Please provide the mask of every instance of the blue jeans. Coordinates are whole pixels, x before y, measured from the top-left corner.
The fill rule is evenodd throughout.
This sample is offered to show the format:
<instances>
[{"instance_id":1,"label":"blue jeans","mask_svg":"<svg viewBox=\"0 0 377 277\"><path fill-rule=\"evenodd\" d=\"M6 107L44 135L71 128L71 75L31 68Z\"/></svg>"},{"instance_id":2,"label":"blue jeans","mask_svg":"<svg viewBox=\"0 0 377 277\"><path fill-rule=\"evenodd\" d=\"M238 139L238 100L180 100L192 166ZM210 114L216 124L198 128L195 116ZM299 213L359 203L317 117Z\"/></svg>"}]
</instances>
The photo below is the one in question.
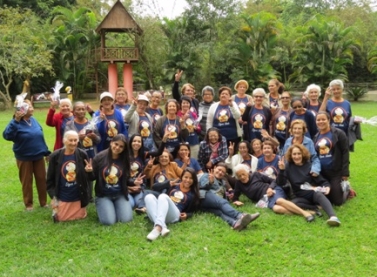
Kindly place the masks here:
<instances>
[{"instance_id":1,"label":"blue jeans","mask_svg":"<svg viewBox=\"0 0 377 277\"><path fill-rule=\"evenodd\" d=\"M205 198L201 200L201 210L205 212L209 212L215 215L220 217L225 221L231 226L233 226L238 219L242 216L242 213L234 209L226 199L220 197L214 193L210 191L209 191L205 193Z\"/></svg>"},{"instance_id":2,"label":"blue jeans","mask_svg":"<svg viewBox=\"0 0 377 277\"><path fill-rule=\"evenodd\" d=\"M96 208L100 223L106 225L110 225L114 224L119 221L120 222L128 222L132 220L133 214L130 202L126 200L125 196L121 194L113 196L96 197L95 202Z\"/></svg>"},{"instance_id":3,"label":"blue jeans","mask_svg":"<svg viewBox=\"0 0 377 277\"><path fill-rule=\"evenodd\" d=\"M180 211L175 204L170 198L167 194L163 193L156 198L153 194L149 194L145 196L145 202L147 210L147 214L149 218L154 224L155 226L158 225L162 227L162 228L166 228L166 223L171 223L178 222L180 218Z\"/></svg>"},{"instance_id":4,"label":"blue jeans","mask_svg":"<svg viewBox=\"0 0 377 277\"><path fill-rule=\"evenodd\" d=\"M144 194L145 193L142 192L138 193L128 194L130 204L132 209L137 208L145 207L144 206L144 202L142 202L140 201L144 198Z\"/></svg>"}]
</instances>

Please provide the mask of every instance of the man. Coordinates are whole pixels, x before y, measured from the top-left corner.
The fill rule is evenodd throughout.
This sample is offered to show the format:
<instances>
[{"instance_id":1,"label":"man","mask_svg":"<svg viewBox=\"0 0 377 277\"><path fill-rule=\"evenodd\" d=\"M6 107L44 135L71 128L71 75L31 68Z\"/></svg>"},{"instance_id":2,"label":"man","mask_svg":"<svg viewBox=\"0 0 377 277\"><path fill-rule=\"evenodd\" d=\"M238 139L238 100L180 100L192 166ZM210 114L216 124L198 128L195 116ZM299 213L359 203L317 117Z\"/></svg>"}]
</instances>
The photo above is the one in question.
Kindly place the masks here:
<instances>
[{"instance_id":1,"label":"man","mask_svg":"<svg viewBox=\"0 0 377 277\"><path fill-rule=\"evenodd\" d=\"M246 226L259 217L260 213L250 214L244 214L234 209L224 197L227 191L231 196L232 191L229 185L224 178L227 168L225 163L220 162L208 173L203 174L199 181L201 203L200 207L202 211L211 213L220 217L230 225L232 229L240 231L246 228Z\"/></svg>"}]
</instances>

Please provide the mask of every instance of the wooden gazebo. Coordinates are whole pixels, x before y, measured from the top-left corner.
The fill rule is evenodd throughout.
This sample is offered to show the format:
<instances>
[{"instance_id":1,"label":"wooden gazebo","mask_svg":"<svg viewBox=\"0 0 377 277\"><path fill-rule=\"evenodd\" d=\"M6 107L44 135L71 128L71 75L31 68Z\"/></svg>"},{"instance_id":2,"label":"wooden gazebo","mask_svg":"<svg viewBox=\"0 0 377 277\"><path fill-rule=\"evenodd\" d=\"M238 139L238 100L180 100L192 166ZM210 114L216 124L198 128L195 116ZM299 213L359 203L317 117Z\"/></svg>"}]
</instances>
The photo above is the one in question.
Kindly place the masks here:
<instances>
[{"instance_id":1,"label":"wooden gazebo","mask_svg":"<svg viewBox=\"0 0 377 277\"><path fill-rule=\"evenodd\" d=\"M109 63L108 68L109 92L114 94L118 86L117 63L121 62L124 63L123 68L123 85L131 98L133 90L133 84L132 63L138 62L139 57L138 40L138 36L142 34L142 30L120 1L118 0L96 29L96 32L100 34L101 40L100 57L100 61ZM131 37L134 45L126 47L106 47L106 33L121 33Z\"/></svg>"}]
</instances>

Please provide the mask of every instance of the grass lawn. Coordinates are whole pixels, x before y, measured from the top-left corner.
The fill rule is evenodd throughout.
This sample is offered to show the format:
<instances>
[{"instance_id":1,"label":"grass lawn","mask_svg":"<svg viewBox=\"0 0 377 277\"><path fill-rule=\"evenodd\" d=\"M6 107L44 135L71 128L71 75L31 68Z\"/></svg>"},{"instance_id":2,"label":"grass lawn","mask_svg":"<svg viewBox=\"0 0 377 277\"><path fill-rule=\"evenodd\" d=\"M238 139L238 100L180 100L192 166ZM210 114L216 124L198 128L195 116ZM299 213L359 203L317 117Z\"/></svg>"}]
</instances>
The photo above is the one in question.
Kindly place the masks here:
<instances>
[{"instance_id":1,"label":"grass lawn","mask_svg":"<svg viewBox=\"0 0 377 277\"><path fill-rule=\"evenodd\" d=\"M135 215L132 223L109 226L101 226L98 222L94 205L90 203L87 219L75 222L54 224L51 219L51 209L35 208L33 212L25 212L22 201L21 186L19 182L15 160L12 150L12 143L1 139L0 155L1 159L0 184L0 247L1 251L0 268L0 276L233 276L376 276L377 266L375 261L377 245L377 209L374 203L377 192L377 161L375 152L377 127L362 125L364 140L357 142L356 152L351 154L351 183L358 195L343 206L335 208L342 223L341 228L331 228L325 223L327 215L308 225L302 217L276 215L270 210L257 208L244 197L240 200L246 202L242 210L248 212L260 211L261 217L244 231L236 232L220 219L208 214L198 214L186 222L170 225L171 234L167 237L159 239L152 243L146 240L146 236L153 225L141 216ZM353 114L369 118L377 114L377 103L353 103ZM54 139L54 129L44 125L47 109L36 109L35 116L43 127L48 145L52 150ZM0 112L0 128L2 132L12 116L12 112Z\"/></svg>"}]
</instances>

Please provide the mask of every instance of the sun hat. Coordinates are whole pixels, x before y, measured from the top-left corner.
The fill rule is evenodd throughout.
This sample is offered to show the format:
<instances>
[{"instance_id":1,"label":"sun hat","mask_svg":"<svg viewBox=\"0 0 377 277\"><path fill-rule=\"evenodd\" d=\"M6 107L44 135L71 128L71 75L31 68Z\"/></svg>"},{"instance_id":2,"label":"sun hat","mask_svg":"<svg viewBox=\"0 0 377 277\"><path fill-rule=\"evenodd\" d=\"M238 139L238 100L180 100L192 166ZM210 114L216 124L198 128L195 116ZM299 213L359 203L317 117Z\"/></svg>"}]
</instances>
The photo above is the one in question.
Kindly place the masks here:
<instances>
[{"instance_id":1,"label":"sun hat","mask_svg":"<svg viewBox=\"0 0 377 277\"><path fill-rule=\"evenodd\" d=\"M145 95L140 94L137 99L137 101L147 101L145 102L149 103L149 100L147 96Z\"/></svg>"}]
</instances>

